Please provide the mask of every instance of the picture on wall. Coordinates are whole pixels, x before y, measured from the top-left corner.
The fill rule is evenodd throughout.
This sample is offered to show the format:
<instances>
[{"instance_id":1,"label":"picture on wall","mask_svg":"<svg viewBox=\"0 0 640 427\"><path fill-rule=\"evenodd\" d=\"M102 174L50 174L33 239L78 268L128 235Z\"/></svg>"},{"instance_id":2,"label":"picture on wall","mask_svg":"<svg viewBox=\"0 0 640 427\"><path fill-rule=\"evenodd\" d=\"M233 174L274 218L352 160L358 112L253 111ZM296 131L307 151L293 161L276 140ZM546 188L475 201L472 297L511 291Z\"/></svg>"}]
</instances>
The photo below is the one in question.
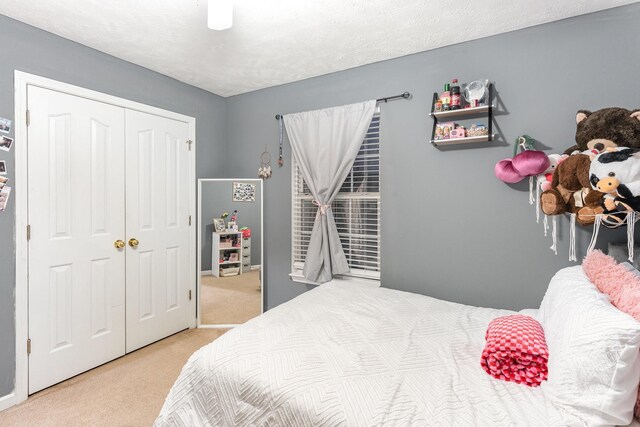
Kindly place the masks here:
<instances>
[{"instance_id":1,"label":"picture on wall","mask_svg":"<svg viewBox=\"0 0 640 427\"><path fill-rule=\"evenodd\" d=\"M0 118L0 132L8 134L9 133L10 133L12 121L8 119L4 118Z\"/></svg>"},{"instance_id":2,"label":"picture on wall","mask_svg":"<svg viewBox=\"0 0 640 427\"><path fill-rule=\"evenodd\" d=\"M12 145L14 140L13 139L6 136L0 136L0 150L6 151L10 151Z\"/></svg>"},{"instance_id":3,"label":"picture on wall","mask_svg":"<svg viewBox=\"0 0 640 427\"><path fill-rule=\"evenodd\" d=\"M233 190L232 188L233 200L235 202L255 202L255 198L256 188L254 184L238 182L233 182Z\"/></svg>"},{"instance_id":4,"label":"picture on wall","mask_svg":"<svg viewBox=\"0 0 640 427\"><path fill-rule=\"evenodd\" d=\"M6 161L2 160L0 160L0 175L6 175L7 173Z\"/></svg>"},{"instance_id":5,"label":"picture on wall","mask_svg":"<svg viewBox=\"0 0 640 427\"><path fill-rule=\"evenodd\" d=\"M3 212L6 208L9 198L11 191L11 187L5 186L0 191L0 212Z\"/></svg>"}]
</instances>

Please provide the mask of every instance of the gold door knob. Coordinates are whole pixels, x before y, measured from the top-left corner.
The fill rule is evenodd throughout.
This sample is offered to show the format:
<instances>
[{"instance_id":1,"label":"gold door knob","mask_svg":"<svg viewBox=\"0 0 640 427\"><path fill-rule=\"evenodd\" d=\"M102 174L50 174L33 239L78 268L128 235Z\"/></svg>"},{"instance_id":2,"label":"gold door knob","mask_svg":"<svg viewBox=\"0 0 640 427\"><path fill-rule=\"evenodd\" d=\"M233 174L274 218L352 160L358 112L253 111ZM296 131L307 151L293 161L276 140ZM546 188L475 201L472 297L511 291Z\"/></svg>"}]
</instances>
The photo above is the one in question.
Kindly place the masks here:
<instances>
[{"instance_id":1,"label":"gold door knob","mask_svg":"<svg viewBox=\"0 0 640 427\"><path fill-rule=\"evenodd\" d=\"M130 238L128 242L129 246L133 248L137 247L139 245L139 241L135 238Z\"/></svg>"},{"instance_id":2,"label":"gold door knob","mask_svg":"<svg viewBox=\"0 0 640 427\"><path fill-rule=\"evenodd\" d=\"M116 240L114 243L114 247L117 249L121 249L125 247L125 242L122 240Z\"/></svg>"}]
</instances>

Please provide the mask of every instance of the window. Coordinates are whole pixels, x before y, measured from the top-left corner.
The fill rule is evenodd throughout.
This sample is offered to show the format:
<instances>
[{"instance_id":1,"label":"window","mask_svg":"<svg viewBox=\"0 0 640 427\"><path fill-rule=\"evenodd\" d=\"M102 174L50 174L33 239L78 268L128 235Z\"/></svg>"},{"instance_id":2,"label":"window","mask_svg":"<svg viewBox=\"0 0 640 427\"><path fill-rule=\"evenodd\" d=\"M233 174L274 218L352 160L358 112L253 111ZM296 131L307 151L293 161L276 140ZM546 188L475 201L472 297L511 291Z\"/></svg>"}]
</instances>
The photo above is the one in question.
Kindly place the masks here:
<instances>
[{"instance_id":1,"label":"window","mask_svg":"<svg viewBox=\"0 0 640 427\"><path fill-rule=\"evenodd\" d=\"M376 111L351 171L342 186L338 195L331 205L341 242L351 271L347 276L380 280L380 124L380 114ZM315 219L317 208L297 166L293 160L292 171L292 249L293 275L301 275L305 260L307 248Z\"/></svg>"}]
</instances>

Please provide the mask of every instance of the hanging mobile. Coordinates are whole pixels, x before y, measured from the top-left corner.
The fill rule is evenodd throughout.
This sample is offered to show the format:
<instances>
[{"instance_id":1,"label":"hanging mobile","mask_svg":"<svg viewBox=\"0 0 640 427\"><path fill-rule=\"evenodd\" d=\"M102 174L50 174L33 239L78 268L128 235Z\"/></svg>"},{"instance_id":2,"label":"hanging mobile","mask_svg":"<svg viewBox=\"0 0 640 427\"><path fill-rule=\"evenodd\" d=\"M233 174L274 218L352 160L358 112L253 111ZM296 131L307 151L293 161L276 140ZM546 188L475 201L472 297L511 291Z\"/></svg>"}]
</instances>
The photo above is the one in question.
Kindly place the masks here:
<instances>
[{"instance_id":1,"label":"hanging mobile","mask_svg":"<svg viewBox=\"0 0 640 427\"><path fill-rule=\"evenodd\" d=\"M279 152L278 165L280 168L283 167L284 163L283 156L283 117L280 117L279 122Z\"/></svg>"},{"instance_id":2,"label":"hanging mobile","mask_svg":"<svg viewBox=\"0 0 640 427\"><path fill-rule=\"evenodd\" d=\"M271 156L268 151L268 147L265 145L265 151L261 154L260 161L260 166L258 170L258 177L263 179L267 179L271 177L272 172L271 165Z\"/></svg>"}]
</instances>

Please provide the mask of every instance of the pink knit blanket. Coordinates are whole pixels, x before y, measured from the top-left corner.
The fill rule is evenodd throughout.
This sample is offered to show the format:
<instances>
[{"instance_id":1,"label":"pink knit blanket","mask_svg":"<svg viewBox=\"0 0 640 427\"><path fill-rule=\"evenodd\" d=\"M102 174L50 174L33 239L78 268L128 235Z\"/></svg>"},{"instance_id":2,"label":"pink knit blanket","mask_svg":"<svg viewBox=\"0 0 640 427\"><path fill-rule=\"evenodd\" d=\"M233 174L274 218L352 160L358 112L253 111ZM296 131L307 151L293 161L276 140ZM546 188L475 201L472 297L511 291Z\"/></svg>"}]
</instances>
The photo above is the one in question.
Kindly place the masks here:
<instances>
[{"instance_id":1,"label":"pink knit blanket","mask_svg":"<svg viewBox=\"0 0 640 427\"><path fill-rule=\"evenodd\" d=\"M548 350L543 329L539 322L532 317L517 314L496 318L490 322L485 336L486 344L482 354L481 365L486 372L495 378L533 387L539 386L547 377Z\"/></svg>"}]
</instances>

